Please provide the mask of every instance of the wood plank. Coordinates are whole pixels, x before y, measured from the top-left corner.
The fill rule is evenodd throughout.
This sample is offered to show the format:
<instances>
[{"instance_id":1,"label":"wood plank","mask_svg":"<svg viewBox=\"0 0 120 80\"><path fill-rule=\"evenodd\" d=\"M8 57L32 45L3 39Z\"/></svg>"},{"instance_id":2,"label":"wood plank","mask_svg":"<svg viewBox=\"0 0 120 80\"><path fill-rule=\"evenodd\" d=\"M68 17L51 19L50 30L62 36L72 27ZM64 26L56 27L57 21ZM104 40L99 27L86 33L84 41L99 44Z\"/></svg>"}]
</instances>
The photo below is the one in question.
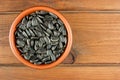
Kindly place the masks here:
<instances>
[{"instance_id":1,"label":"wood plank","mask_svg":"<svg viewBox=\"0 0 120 80\"><path fill-rule=\"evenodd\" d=\"M120 72L120 68L118 67L56 67L51 69L41 70L32 69L27 67L0 67L0 75L2 80L10 80L8 79L12 80L11 79L17 80L21 79L22 80L120 80L120 76L119 78Z\"/></svg>"},{"instance_id":2,"label":"wood plank","mask_svg":"<svg viewBox=\"0 0 120 80\"><path fill-rule=\"evenodd\" d=\"M73 44L72 48L71 53L72 56L69 57L65 63L73 63L73 60L75 64L88 63L120 63L120 25L120 14L118 13L112 13L114 14L108 13L81 13L77 12L73 13L64 12L63 14L67 19L71 25L71 26L73 33ZM0 17L3 17L1 18L0 19L0 40L0 64L7 64L9 59L10 60L12 61L9 61L9 65L11 63L19 63L18 60L16 60L11 51L9 46L8 37L10 26L12 22L18 14L5 14L7 15L1 14Z\"/></svg>"},{"instance_id":3,"label":"wood plank","mask_svg":"<svg viewBox=\"0 0 120 80\"><path fill-rule=\"evenodd\" d=\"M95 11L93 10L97 11L95 10L100 11L100 10L104 11L106 10L109 11L113 11L117 10L118 12L120 9L120 5L119 7L120 0L95 0L97 1L91 0L74 0L76 1L72 0L4 0L6 1L1 1L0 4L0 11L20 11L30 7L36 6L40 6L42 5L52 7L58 10L62 10L73 11L71 10L78 11L87 11L85 10L90 11Z\"/></svg>"}]
</instances>

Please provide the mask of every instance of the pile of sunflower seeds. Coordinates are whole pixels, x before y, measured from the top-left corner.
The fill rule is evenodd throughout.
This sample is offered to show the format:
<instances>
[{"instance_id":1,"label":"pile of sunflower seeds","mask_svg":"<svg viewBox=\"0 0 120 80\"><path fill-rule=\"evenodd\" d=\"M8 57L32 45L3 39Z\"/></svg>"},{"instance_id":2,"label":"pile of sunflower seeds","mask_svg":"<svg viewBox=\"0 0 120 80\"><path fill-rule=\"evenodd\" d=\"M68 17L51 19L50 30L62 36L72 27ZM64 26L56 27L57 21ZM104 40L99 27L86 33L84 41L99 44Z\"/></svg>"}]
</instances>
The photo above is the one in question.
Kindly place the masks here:
<instances>
[{"instance_id":1,"label":"pile of sunflower seeds","mask_svg":"<svg viewBox=\"0 0 120 80\"><path fill-rule=\"evenodd\" d=\"M62 21L61 21L59 17L58 17L54 14L50 12L44 11L36 11L24 17L21 21L17 26L17 28L15 32L16 46L20 52L23 57L28 61L33 64L39 65L42 64L49 64L55 61L61 56L65 49L67 44L68 38L67 36L67 32L65 27Z\"/></svg>"}]
</instances>

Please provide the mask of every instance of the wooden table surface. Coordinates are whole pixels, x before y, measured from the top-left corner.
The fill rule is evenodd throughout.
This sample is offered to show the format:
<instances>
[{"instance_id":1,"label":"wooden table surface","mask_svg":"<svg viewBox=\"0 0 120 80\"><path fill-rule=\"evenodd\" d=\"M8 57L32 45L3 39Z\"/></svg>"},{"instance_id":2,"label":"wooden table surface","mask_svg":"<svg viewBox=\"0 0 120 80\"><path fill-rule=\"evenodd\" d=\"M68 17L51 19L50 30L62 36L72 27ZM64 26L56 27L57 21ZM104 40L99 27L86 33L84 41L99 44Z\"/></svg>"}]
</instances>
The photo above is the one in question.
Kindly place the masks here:
<instances>
[{"instance_id":1,"label":"wooden table surface","mask_svg":"<svg viewBox=\"0 0 120 80\"><path fill-rule=\"evenodd\" d=\"M119 78L120 72L120 0L0 0L0 80L120 80L120 76ZM64 62L56 67L50 69L42 70L38 70L30 68L24 65L16 59L16 58L11 51L8 40L9 31L12 23L19 13L25 9L35 6L39 6L40 5L49 6L54 8L61 12L66 18L70 24L72 29L73 35L73 43L71 51L69 55Z\"/></svg>"}]
</instances>

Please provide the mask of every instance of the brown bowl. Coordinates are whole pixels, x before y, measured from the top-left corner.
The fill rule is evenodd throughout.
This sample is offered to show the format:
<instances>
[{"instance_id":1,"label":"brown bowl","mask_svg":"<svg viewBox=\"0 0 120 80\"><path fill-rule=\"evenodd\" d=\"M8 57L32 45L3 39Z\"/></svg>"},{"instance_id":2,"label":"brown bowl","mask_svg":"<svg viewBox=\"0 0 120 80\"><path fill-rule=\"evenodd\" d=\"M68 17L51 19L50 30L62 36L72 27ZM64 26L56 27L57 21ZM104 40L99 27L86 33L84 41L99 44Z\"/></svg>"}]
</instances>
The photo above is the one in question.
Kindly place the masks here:
<instances>
[{"instance_id":1,"label":"brown bowl","mask_svg":"<svg viewBox=\"0 0 120 80\"><path fill-rule=\"evenodd\" d=\"M39 6L41 7L33 7L26 10L25 10L19 14L12 24L11 29L10 27L9 40L10 46L12 50L12 51L19 61L20 61L26 65L33 68L42 69L50 68L55 66L59 64L66 58L69 53L71 49L72 43L72 34L70 26L66 19L64 18L62 14L61 14L57 11L51 8L47 7L43 7ZM63 54L54 62L49 64L35 65L29 62L22 57L16 46L15 41L15 35L14 34L16 30L17 25L22 19L22 18L31 13L37 11L38 10L43 10L54 13L55 14L62 20L66 28L68 35L68 40L66 48Z\"/></svg>"}]
</instances>

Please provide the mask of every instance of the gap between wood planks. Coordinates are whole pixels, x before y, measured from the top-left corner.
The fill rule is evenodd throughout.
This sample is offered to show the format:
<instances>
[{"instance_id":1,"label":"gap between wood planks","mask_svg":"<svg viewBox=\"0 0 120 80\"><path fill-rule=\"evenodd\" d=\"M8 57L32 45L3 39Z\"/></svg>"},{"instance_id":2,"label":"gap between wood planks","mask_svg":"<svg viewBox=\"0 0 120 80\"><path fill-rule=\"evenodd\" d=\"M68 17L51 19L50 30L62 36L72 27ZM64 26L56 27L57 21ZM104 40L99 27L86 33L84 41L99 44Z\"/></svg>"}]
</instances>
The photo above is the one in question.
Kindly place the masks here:
<instances>
[{"instance_id":1,"label":"gap between wood planks","mask_svg":"<svg viewBox=\"0 0 120 80\"><path fill-rule=\"evenodd\" d=\"M92 10L94 11L89 10L91 11L58 11L62 13L62 12L65 13L107 13L108 15L108 13L112 14L116 13L120 13L120 11L100 11ZM0 15L2 15L5 14L3 15L8 14L19 14L23 11L0 11Z\"/></svg>"},{"instance_id":2,"label":"gap between wood planks","mask_svg":"<svg viewBox=\"0 0 120 80\"><path fill-rule=\"evenodd\" d=\"M84 63L80 64L60 64L57 66L55 67L120 67L120 63ZM0 67L26 67L26 65L17 63L12 63L14 64L0 64Z\"/></svg>"}]
</instances>

